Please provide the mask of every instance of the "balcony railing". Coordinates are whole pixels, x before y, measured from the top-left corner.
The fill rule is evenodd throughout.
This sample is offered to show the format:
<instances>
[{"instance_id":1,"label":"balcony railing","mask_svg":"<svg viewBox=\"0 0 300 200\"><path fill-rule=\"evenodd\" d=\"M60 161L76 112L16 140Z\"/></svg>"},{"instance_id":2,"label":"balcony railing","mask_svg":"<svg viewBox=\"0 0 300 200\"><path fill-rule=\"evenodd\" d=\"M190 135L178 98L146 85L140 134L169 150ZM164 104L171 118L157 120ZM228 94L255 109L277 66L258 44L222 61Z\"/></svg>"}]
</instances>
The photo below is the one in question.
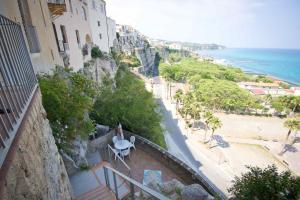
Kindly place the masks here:
<instances>
[{"instance_id":1,"label":"balcony railing","mask_svg":"<svg viewBox=\"0 0 300 200\"><path fill-rule=\"evenodd\" d=\"M63 13L67 11L66 8L66 4L65 0L47 0L48 6L49 9L52 15L52 17L63 15Z\"/></svg>"},{"instance_id":2,"label":"balcony railing","mask_svg":"<svg viewBox=\"0 0 300 200\"><path fill-rule=\"evenodd\" d=\"M117 177L123 179L130 188L129 199L135 200L135 192L137 191L141 191L144 195L147 194L151 199L164 200L171 200L162 194L154 190L147 187L133 179L129 177L114 169L107 166L104 166L104 176L107 188L108 187L115 195L117 200L118 198L119 200L119 187L121 187L117 185ZM112 174L113 179L113 184L110 183L111 179L109 178Z\"/></svg>"},{"instance_id":3,"label":"balcony railing","mask_svg":"<svg viewBox=\"0 0 300 200\"><path fill-rule=\"evenodd\" d=\"M25 31L29 47L31 53L39 53L40 51L40 45L37 32L35 26L29 25L25 25L24 28L25 26Z\"/></svg>"},{"instance_id":4,"label":"balcony railing","mask_svg":"<svg viewBox=\"0 0 300 200\"><path fill-rule=\"evenodd\" d=\"M37 81L30 58L21 27L20 25L0 15L0 168L4 161L21 123L36 90L37 86Z\"/></svg>"}]
</instances>

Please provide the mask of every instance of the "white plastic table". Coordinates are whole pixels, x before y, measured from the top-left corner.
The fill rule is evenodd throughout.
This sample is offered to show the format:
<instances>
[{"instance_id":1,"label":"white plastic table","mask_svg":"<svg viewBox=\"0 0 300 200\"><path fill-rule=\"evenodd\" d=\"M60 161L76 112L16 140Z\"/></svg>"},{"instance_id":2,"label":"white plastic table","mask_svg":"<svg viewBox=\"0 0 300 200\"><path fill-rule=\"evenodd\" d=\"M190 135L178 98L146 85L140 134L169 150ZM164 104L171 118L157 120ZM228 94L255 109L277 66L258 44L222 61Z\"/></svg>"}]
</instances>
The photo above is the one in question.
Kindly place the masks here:
<instances>
[{"instance_id":1,"label":"white plastic table","mask_svg":"<svg viewBox=\"0 0 300 200\"><path fill-rule=\"evenodd\" d=\"M128 148L132 145L131 144L128 140L123 139L125 140L118 140L114 145L114 147L118 150L123 150Z\"/></svg>"}]
</instances>

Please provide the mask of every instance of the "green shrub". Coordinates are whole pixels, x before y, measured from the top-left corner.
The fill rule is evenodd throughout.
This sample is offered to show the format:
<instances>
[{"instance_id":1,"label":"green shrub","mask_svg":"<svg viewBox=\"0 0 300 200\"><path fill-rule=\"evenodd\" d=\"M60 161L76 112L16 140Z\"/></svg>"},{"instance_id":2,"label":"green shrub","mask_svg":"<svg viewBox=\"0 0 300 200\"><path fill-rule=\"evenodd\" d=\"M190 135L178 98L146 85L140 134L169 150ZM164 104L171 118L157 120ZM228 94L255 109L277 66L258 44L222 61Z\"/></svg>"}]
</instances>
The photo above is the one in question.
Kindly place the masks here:
<instances>
[{"instance_id":1,"label":"green shrub","mask_svg":"<svg viewBox=\"0 0 300 200\"><path fill-rule=\"evenodd\" d=\"M249 172L245 173L240 177L236 177L233 183L233 185L228 191L236 198L240 200L251 200L255 199L264 200L278 200L276 199L285 200L296 200L300 198L300 178L292 175L291 172L287 171L279 173L277 168L273 165L263 169L256 167L248 167Z\"/></svg>"},{"instance_id":2,"label":"green shrub","mask_svg":"<svg viewBox=\"0 0 300 200\"><path fill-rule=\"evenodd\" d=\"M91 57L94 59L98 58L102 58L103 56L103 54L99 48L100 47L93 47L91 51Z\"/></svg>"}]
</instances>

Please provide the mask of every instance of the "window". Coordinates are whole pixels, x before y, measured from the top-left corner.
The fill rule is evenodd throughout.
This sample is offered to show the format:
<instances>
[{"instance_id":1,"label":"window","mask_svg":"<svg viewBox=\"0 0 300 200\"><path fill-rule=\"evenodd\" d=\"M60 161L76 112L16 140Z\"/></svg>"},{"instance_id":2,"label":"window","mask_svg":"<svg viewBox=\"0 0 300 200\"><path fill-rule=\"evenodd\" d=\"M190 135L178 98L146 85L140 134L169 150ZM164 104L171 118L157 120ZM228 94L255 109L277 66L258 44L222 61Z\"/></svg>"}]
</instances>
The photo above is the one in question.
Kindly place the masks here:
<instances>
[{"instance_id":1,"label":"window","mask_svg":"<svg viewBox=\"0 0 300 200\"><path fill-rule=\"evenodd\" d=\"M102 39L102 34L99 34L100 39Z\"/></svg>"},{"instance_id":2,"label":"window","mask_svg":"<svg viewBox=\"0 0 300 200\"><path fill-rule=\"evenodd\" d=\"M76 37L78 45L80 45L80 38L79 31L77 30L74 32L76 33Z\"/></svg>"},{"instance_id":3,"label":"window","mask_svg":"<svg viewBox=\"0 0 300 200\"><path fill-rule=\"evenodd\" d=\"M92 2L92 8L96 10L96 4L94 0Z\"/></svg>"},{"instance_id":4,"label":"window","mask_svg":"<svg viewBox=\"0 0 300 200\"><path fill-rule=\"evenodd\" d=\"M61 25L60 27L62 35L63 43L68 43L66 31L65 26Z\"/></svg>"},{"instance_id":5,"label":"window","mask_svg":"<svg viewBox=\"0 0 300 200\"><path fill-rule=\"evenodd\" d=\"M72 5L71 0L69 0L70 12L73 13L73 9Z\"/></svg>"},{"instance_id":6,"label":"window","mask_svg":"<svg viewBox=\"0 0 300 200\"><path fill-rule=\"evenodd\" d=\"M101 25L100 21L98 21L98 27L102 26Z\"/></svg>"},{"instance_id":7,"label":"window","mask_svg":"<svg viewBox=\"0 0 300 200\"><path fill-rule=\"evenodd\" d=\"M104 13L104 6L105 5L101 4L101 12Z\"/></svg>"},{"instance_id":8,"label":"window","mask_svg":"<svg viewBox=\"0 0 300 200\"><path fill-rule=\"evenodd\" d=\"M87 16L86 11L84 7L82 7L82 16L84 20L87 20Z\"/></svg>"}]
</instances>

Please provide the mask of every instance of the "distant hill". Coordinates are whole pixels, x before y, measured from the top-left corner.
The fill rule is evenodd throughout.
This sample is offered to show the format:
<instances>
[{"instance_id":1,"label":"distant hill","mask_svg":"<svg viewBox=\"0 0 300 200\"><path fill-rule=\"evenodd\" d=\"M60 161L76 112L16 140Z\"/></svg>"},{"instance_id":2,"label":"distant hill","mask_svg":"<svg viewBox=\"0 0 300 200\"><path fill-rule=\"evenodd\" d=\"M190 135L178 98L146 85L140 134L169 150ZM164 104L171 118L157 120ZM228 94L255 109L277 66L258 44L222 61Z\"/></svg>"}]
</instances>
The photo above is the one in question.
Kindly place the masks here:
<instances>
[{"instance_id":1,"label":"distant hill","mask_svg":"<svg viewBox=\"0 0 300 200\"><path fill-rule=\"evenodd\" d=\"M151 43L155 46L155 45L159 45L168 46L169 48L178 49L184 49L193 51L204 50L212 50L225 49L226 47L222 45L216 44L204 44L188 42L172 41L163 40L159 39L150 39Z\"/></svg>"}]
</instances>

